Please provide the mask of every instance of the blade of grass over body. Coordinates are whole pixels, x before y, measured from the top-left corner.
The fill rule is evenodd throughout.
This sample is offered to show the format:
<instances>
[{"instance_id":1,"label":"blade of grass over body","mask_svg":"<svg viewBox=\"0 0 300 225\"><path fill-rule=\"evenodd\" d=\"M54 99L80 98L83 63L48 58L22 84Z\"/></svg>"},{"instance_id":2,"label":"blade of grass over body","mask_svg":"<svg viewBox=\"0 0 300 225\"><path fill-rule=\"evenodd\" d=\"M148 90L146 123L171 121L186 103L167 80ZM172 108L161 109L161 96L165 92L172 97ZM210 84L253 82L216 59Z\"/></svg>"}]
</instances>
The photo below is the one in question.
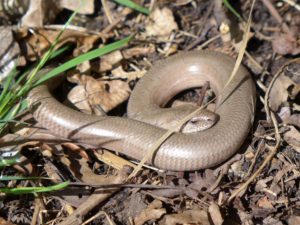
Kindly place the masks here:
<instances>
[{"instance_id":1,"label":"blade of grass over body","mask_svg":"<svg viewBox=\"0 0 300 225\"><path fill-rule=\"evenodd\" d=\"M148 15L150 14L150 11L146 8L143 7L137 4L130 0L113 0L116 2L120 4L133 9L140 12L145 14Z\"/></svg>"}]
</instances>

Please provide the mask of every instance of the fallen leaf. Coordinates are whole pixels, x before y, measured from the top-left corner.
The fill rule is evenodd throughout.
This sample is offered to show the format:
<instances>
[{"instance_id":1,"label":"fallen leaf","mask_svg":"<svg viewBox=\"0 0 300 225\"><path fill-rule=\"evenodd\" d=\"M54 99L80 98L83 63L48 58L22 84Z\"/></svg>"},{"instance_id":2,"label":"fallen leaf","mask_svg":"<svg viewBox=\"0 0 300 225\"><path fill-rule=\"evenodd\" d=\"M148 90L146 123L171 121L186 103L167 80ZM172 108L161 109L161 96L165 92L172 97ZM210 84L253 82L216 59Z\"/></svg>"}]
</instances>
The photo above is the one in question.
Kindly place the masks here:
<instances>
[{"instance_id":1,"label":"fallen leaf","mask_svg":"<svg viewBox=\"0 0 300 225\"><path fill-rule=\"evenodd\" d=\"M95 79L90 76L85 76L83 75L80 79L82 83L75 87L70 91L68 95L68 99L79 109L86 113L90 114L94 113L98 115L103 115L103 112L107 112L111 110L117 106L121 103L128 99L131 91L127 83L119 80L104 81Z\"/></svg>"},{"instance_id":2,"label":"fallen leaf","mask_svg":"<svg viewBox=\"0 0 300 225\"><path fill-rule=\"evenodd\" d=\"M60 11L57 6L52 3L55 1L43 0L30 0L28 9L24 16L22 17L21 22L21 26L24 27L42 27L44 23L46 23L52 21Z\"/></svg>"},{"instance_id":3,"label":"fallen leaf","mask_svg":"<svg viewBox=\"0 0 300 225\"><path fill-rule=\"evenodd\" d=\"M273 178L274 177L270 176L268 177L267 177L258 181L255 186L255 191L258 192L262 192L268 185L266 184L273 180Z\"/></svg>"},{"instance_id":4,"label":"fallen leaf","mask_svg":"<svg viewBox=\"0 0 300 225\"><path fill-rule=\"evenodd\" d=\"M300 223L300 216L295 215L291 215L288 220L288 225L299 225Z\"/></svg>"},{"instance_id":5,"label":"fallen leaf","mask_svg":"<svg viewBox=\"0 0 300 225\"><path fill-rule=\"evenodd\" d=\"M215 203L214 203L210 204L210 205L208 209L210 216L214 224L215 225L222 225L224 221L221 214L219 206Z\"/></svg>"},{"instance_id":6,"label":"fallen leaf","mask_svg":"<svg viewBox=\"0 0 300 225\"><path fill-rule=\"evenodd\" d=\"M269 216L263 219L263 225L282 225L284 224L280 221L279 220L279 219L273 217L273 216Z\"/></svg>"},{"instance_id":7,"label":"fallen leaf","mask_svg":"<svg viewBox=\"0 0 300 225\"><path fill-rule=\"evenodd\" d=\"M291 126L290 125L290 130L285 133L284 134L283 136L285 141L290 145L299 153L300 153L300 133L295 127Z\"/></svg>"},{"instance_id":8,"label":"fallen leaf","mask_svg":"<svg viewBox=\"0 0 300 225\"><path fill-rule=\"evenodd\" d=\"M9 222L11 221L6 221L4 218L0 217L0 225L14 225L16 224Z\"/></svg>"},{"instance_id":9,"label":"fallen leaf","mask_svg":"<svg viewBox=\"0 0 300 225\"><path fill-rule=\"evenodd\" d=\"M178 30L178 26L175 20L172 12L169 8L165 7L161 9L157 8L150 14L148 22L146 24L146 34L149 36L157 36L159 40L163 41L167 41L172 32Z\"/></svg>"},{"instance_id":10,"label":"fallen leaf","mask_svg":"<svg viewBox=\"0 0 300 225\"><path fill-rule=\"evenodd\" d=\"M283 123L296 126L299 128L300 128L300 113L295 112L295 113L292 114L291 109L292 108L288 106L284 106L283 108L282 106L278 114L278 115L283 122ZM293 107L294 111L300 111L298 108L297 110L297 105L295 104L293 104L292 109Z\"/></svg>"},{"instance_id":11,"label":"fallen leaf","mask_svg":"<svg viewBox=\"0 0 300 225\"><path fill-rule=\"evenodd\" d=\"M300 53L300 47L297 43L297 39L293 36L289 34L281 33L276 35L275 36L273 42L272 40L272 45L274 52L283 55L289 54L296 55Z\"/></svg>"},{"instance_id":12,"label":"fallen leaf","mask_svg":"<svg viewBox=\"0 0 300 225\"><path fill-rule=\"evenodd\" d=\"M175 225L179 224L192 225L212 225L209 221L208 215L206 211L198 209L195 209L191 210L183 211L182 213L166 215L164 216L162 221L160 221L159 225Z\"/></svg>"},{"instance_id":13,"label":"fallen leaf","mask_svg":"<svg viewBox=\"0 0 300 225\"><path fill-rule=\"evenodd\" d=\"M295 88L298 84L294 83L289 77L285 76L280 76L275 82L270 92L270 96L269 100L270 106L272 110L277 111L282 104L286 102L287 102L289 95L288 89L291 87ZM294 92L293 95L295 94Z\"/></svg>"},{"instance_id":14,"label":"fallen leaf","mask_svg":"<svg viewBox=\"0 0 300 225\"><path fill-rule=\"evenodd\" d=\"M110 70L114 67L113 66L120 62L123 58L121 51L115 51L113 52L105 55L101 57L100 68L100 72L102 72Z\"/></svg>"},{"instance_id":15,"label":"fallen leaf","mask_svg":"<svg viewBox=\"0 0 300 225\"><path fill-rule=\"evenodd\" d=\"M261 198L260 198L257 203L257 205L261 208L272 209L274 208L272 204L268 198L269 197L265 196Z\"/></svg>"},{"instance_id":16,"label":"fallen leaf","mask_svg":"<svg viewBox=\"0 0 300 225\"><path fill-rule=\"evenodd\" d=\"M146 70L138 71L128 72L124 71L122 66L120 66L110 72L114 75L113 76L117 78L128 79L128 81L135 80L138 78L140 78L145 75L146 71L147 72Z\"/></svg>"},{"instance_id":17,"label":"fallen leaf","mask_svg":"<svg viewBox=\"0 0 300 225\"><path fill-rule=\"evenodd\" d=\"M148 55L155 52L155 45L151 44L148 45L150 46L142 47L134 47L127 49L122 50L123 55L125 59L130 59L134 57L145 55Z\"/></svg>"},{"instance_id":18,"label":"fallen leaf","mask_svg":"<svg viewBox=\"0 0 300 225\"><path fill-rule=\"evenodd\" d=\"M137 225L142 225L146 222L150 220L155 220L161 218L161 216L165 214L166 213L166 209L162 208L162 202L158 200L154 200L154 201L150 203L146 209L141 212L138 216L134 218L134 224Z\"/></svg>"},{"instance_id":19,"label":"fallen leaf","mask_svg":"<svg viewBox=\"0 0 300 225\"><path fill-rule=\"evenodd\" d=\"M56 38L60 31L59 29L52 29L36 28L34 34L29 33L27 28L21 28L16 31L16 35L20 42L22 52L26 58L31 61L35 61L47 51ZM73 43L77 44L77 47L74 51L74 56L76 56L86 52L92 48L93 48L95 43L103 36L99 34L91 34L87 32L82 32L70 29L66 29L61 36L55 48L57 49L66 43Z\"/></svg>"},{"instance_id":20,"label":"fallen leaf","mask_svg":"<svg viewBox=\"0 0 300 225\"><path fill-rule=\"evenodd\" d=\"M78 13L83 14L90 14L94 13L95 6L94 5L94 0L84 0L86 1L78 0L58 0L60 1L55 1L56 6L62 9L63 8L69 9L69 10L73 11L77 10Z\"/></svg>"}]
</instances>

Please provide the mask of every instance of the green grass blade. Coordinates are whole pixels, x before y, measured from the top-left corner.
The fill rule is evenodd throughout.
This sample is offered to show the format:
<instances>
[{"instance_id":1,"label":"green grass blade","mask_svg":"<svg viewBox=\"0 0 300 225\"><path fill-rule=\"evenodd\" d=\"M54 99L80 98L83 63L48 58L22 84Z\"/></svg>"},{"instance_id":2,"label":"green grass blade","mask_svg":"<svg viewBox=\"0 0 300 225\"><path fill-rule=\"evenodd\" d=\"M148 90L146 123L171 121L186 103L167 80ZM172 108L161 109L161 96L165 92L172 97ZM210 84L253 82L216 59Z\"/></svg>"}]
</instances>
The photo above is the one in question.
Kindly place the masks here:
<instances>
[{"instance_id":1,"label":"green grass blade","mask_svg":"<svg viewBox=\"0 0 300 225\"><path fill-rule=\"evenodd\" d=\"M106 54L114 51L123 47L129 43L133 36L129 36L123 39L107 45L98 49L93 50L87 53L81 55L55 68L46 74L44 76L34 83L34 87L57 75L71 68L72 68L81 63L95 58L100 57Z\"/></svg>"},{"instance_id":2,"label":"green grass blade","mask_svg":"<svg viewBox=\"0 0 300 225\"><path fill-rule=\"evenodd\" d=\"M149 15L150 13L149 9L143 7L137 4L130 0L113 0L116 2L120 4L133 9L142 13L145 13L143 14Z\"/></svg>"},{"instance_id":3,"label":"green grass blade","mask_svg":"<svg viewBox=\"0 0 300 225\"><path fill-rule=\"evenodd\" d=\"M10 72L5 83L4 87L0 96L0 101L1 103L3 99L4 99L6 95L9 91L12 83L18 72L16 69L16 65Z\"/></svg>"},{"instance_id":4,"label":"green grass blade","mask_svg":"<svg viewBox=\"0 0 300 225\"><path fill-rule=\"evenodd\" d=\"M31 177L15 176L0 176L0 181L4 181L19 180L31 180L46 179L50 179L46 177Z\"/></svg>"},{"instance_id":5,"label":"green grass blade","mask_svg":"<svg viewBox=\"0 0 300 225\"><path fill-rule=\"evenodd\" d=\"M0 188L0 192L10 195L16 195L25 194L36 193L53 191L60 190L68 186L69 184L68 180L67 182L59 183L61 184L54 185L47 187L27 187L9 188Z\"/></svg>"},{"instance_id":6,"label":"green grass blade","mask_svg":"<svg viewBox=\"0 0 300 225\"><path fill-rule=\"evenodd\" d=\"M231 5L228 1L229 0L223 0L224 5L236 16L239 20L243 21L243 19L240 15Z\"/></svg>"},{"instance_id":7,"label":"green grass blade","mask_svg":"<svg viewBox=\"0 0 300 225\"><path fill-rule=\"evenodd\" d=\"M15 164L18 163L19 163L19 157L11 157L13 158L3 159L5 158L0 158L0 168L2 168L6 166L10 166Z\"/></svg>"}]
</instances>

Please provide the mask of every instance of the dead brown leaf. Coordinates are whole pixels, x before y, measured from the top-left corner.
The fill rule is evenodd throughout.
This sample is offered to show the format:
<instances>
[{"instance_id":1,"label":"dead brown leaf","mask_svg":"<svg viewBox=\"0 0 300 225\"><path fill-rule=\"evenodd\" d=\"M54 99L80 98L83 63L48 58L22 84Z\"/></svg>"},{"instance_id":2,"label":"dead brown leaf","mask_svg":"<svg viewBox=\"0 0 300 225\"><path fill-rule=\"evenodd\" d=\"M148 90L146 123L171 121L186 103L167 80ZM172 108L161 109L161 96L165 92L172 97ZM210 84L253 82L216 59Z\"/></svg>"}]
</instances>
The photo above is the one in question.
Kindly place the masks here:
<instances>
[{"instance_id":1,"label":"dead brown leaf","mask_svg":"<svg viewBox=\"0 0 300 225\"><path fill-rule=\"evenodd\" d=\"M21 20L21 25L25 27L42 27L45 23L52 22L60 11L64 8L71 10L77 10L78 13L83 14L92 14L94 11L94 0L87 0L83 1L79 0L62 0L58 1L48 0L30 0L27 12L23 16Z\"/></svg>"},{"instance_id":2,"label":"dead brown leaf","mask_svg":"<svg viewBox=\"0 0 300 225\"><path fill-rule=\"evenodd\" d=\"M15 225L15 224L5 220L4 218L0 217L0 225Z\"/></svg>"},{"instance_id":3,"label":"dead brown leaf","mask_svg":"<svg viewBox=\"0 0 300 225\"><path fill-rule=\"evenodd\" d=\"M123 58L121 51L115 51L113 52L105 55L101 57L100 68L100 72L102 72L110 70L114 67L113 66L120 62Z\"/></svg>"},{"instance_id":4,"label":"dead brown leaf","mask_svg":"<svg viewBox=\"0 0 300 225\"><path fill-rule=\"evenodd\" d=\"M161 216L165 214L166 213L166 209L162 208L162 202L158 200L154 200L154 201L150 203L146 209L141 212L138 216L134 218L134 224L137 225L142 225L146 222L150 220L155 220L161 218Z\"/></svg>"},{"instance_id":5,"label":"dead brown leaf","mask_svg":"<svg viewBox=\"0 0 300 225\"><path fill-rule=\"evenodd\" d=\"M27 28L22 28L17 30L16 34L21 43L22 48L21 49L24 55L29 61L33 61L37 60L37 57L41 57L49 48L56 38L60 31L60 30L38 28L34 30L34 34L33 35L29 33ZM78 48L73 51L75 56L86 52L91 49L96 41L98 41L101 36L99 35L92 34L76 31L77 30L66 29L63 33L58 43L55 47L55 49L59 48L66 43L77 43Z\"/></svg>"},{"instance_id":6,"label":"dead brown leaf","mask_svg":"<svg viewBox=\"0 0 300 225\"><path fill-rule=\"evenodd\" d=\"M282 55L290 54L292 55L296 55L300 53L300 47L297 43L297 39L293 36L289 35L291 34L279 33L281 34L277 34L272 42L272 44L274 52L275 52Z\"/></svg>"},{"instance_id":7,"label":"dead brown leaf","mask_svg":"<svg viewBox=\"0 0 300 225\"><path fill-rule=\"evenodd\" d=\"M30 0L28 9L24 16L22 17L21 21L21 25L24 27L42 27L44 23L52 21L59 12L60 10L53 3L53 1L45 0Z\"/></svg>"},{"instance_id":8,"label":"dead brown leaf","mask_svg":"<svg viewBox=\"0 0 300 225\"><path fill-rule=\"evenodd\" d=\"M78 13L83 14L90 14L94 13L94 8L95 8L94 4L94 0L84 0L86 1L78 0L60 0L58 1L54 1L54 2L57 6L58 7L62 9L63 8L65 8L73 11L77 10Z\"/></svg>"},{"instance_id":9,"label":"dead brown leaf","mask_svg":"<svg viewBox=\"0 0 300 225\"><path fill-rule=\"evenodd\" d=\"M165 7L161 9L157 8L150 14L148 22L146 24L146 32L147 36L156 36L159 40L163 41L167 41L172 32L178 30L178 26L174 18L173 13L169 8Z\"/></svg>"},{"instance_id":10,"label":"dead brown leaf","mask_svg":"<svg viewBox=\"0 0 300 225\"><path fill-rule=\"evenodd\" d=\"M257 203L257 205L261 208L273 209L274 208L272 204L268 198L269 197L265 196L261 198L260 198Z\"/></svg>"},{"instance_id":11,"label":"dead brown leaf","mask_svg":"<svg viewBox=\"0 0 300 225\"><path fill-rule=\"evenodd\" d=\"M124 49L122 52L125 59L132 59L130 58L135 57L143 55L147 55L151 54L155 52L155 46L152 44L148 45L150 46L142 47L133 47L128 49Z\"/></svg>"},{"instance_id":12,"label":"dead brown leaf","mask_svg":"<svg viewBox=\"0 0 300 225\"><path fill-rule=\"evenodd\" d=\"M299 84L294 83L289 77L285 76L280 76L275 82L270 92L270 97L269 101L271 109L275 111L277 111L282 104L286 102L287 102L289 96L291 96L291 98L295 97L296 91L294 91L292 90L290 94L289 92L289 88L294 87L292 88L298 90L298 88Z\"/></svg>"},{"instance_id":13,"label":"dead brown leaf","mask_svg":"<svg viewBox=\"0 0 300 225\"><path fill-rule=\"evenodd\" d=\"M300 216L295 215L291 215L288 220L288 225L299 225L300 223Z\"/></svg>"},{"instance_id":14,"label":"dead brown leaf","mask_svg":"<svg viewBox=\"0 0 300 225\"><path fill-rule=\"evenodd\" d=\"M294 148L294 150L296 150L299 154L300 152L300 133L295 127L291 126L290 125L290 130L285 133L284 134L284 140Z\"/></svg>"},{"instance_id":15,"label":"dead brown leaf","mask_svg":"<svg viewBox=\"0 0 300 225\"><path fill-rule=\"evenodd\" d=\"M219 206L215 203L214 203L210 204L210 205L208 209L210 216L214 224L215 225L222 225L224 221L221 214Z\"/></svg>"},{"instance_id":16,"label":"dead brown leaf","mask_svg":"<svg viewBox=\"0 0 300 225\"><path fill-rule=\"evenodd\" d=\"M78 108L83 111L90 114L94 113L98 115L103 115L103 112L107 112L119 105L121 103L128 99L131 91L127 83L119 80L115 80L107 81L97 80L89 76L82 76L80 79L80 84L71 90L68 95L68 99Z\"/></svg>"},{"instance_id":17,"label":"dead brown leaf","mask_svg":"<svg viewBox=\"0 0 300 225\"><path fill-rule=\"evenodd\" d=\"M140 71L128 72L124 71L122 66L120 66L110 72L114 75L114 77L118 78L127 79L129 80L127 81L136 80L137 78L141 78L147 71L144 70Z\"/></svg>"},{"instance_id":18,"label":"dead brown leaf","mask_svg":"<svg viewBox=\"0 0 300 225\"><path fill-rule=\"evenodd\" d=\"M292 114L291 109L290 107L285 107L285 106L281 108L279 113L278 114L278 115L282 121L286 124L297 126L299 129L300 127L300 113L297 113L297 111L300 111L300 109L296 108L299 106L297 104L293 104L292 108L296 111L296 112Z\"/></svg>"},{"instance_id":19,"label":"dead brown leaf","mask_svg":"<svg viewBox=\"0 0 300 225\"><path fill-rule=\"evenodd\" d=\"M208 215L206 211L198 209L195 209L191 210L183 211L182 213L166 215L164 216L162 221L160 221L159 225L175 225L179 224L192 225L212 225L209 221Z\"/></svg>"}]
</instances>

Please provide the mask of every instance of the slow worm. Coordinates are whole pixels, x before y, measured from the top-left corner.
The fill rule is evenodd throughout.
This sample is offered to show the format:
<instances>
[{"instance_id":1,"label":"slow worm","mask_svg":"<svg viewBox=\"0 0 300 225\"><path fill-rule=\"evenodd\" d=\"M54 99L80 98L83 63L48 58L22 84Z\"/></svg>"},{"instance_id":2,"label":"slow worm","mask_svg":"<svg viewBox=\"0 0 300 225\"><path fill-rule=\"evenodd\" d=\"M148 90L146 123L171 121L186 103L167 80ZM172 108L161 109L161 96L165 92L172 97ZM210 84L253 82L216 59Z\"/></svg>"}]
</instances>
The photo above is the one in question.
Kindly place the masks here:
<instances>
[{"instance_id":1,"label":"slow worm","mask_svg":"<svg viewBox=\"0 0 300 225\"><path fill-rule=\"evenodd\" d=\"M181 106L177 108L164 108L167 102L178 93L184 90L201 86L208 80L217 97L215 114L219 115L219 119L211 128L201 131L187 133L177 132L162 144L152 159L148 163L163 169L180 171L195 170L214 166L229 158L240 148L248 134L253 121L255 105L255 86L247 70L241 65L236 75L226 88L224 89L235 64L234 59L223 54L210 51L193 51L179 54L157 63L149 71L137 84L130 98L128 105L128 118L121 117L86 115L63 105L55 99L49 91L47 85L42 85L35 88L29 93L29 98L32 104L38 103L37 108L34 112L34 117L42 126L58 136L82 142L122 153L136 159L140 160L155 141L166 132L166 127L196 109L192 106ZM191 125L201 126L201 120L198 125L192 121Z\"/></svg>"}]
</instances>

